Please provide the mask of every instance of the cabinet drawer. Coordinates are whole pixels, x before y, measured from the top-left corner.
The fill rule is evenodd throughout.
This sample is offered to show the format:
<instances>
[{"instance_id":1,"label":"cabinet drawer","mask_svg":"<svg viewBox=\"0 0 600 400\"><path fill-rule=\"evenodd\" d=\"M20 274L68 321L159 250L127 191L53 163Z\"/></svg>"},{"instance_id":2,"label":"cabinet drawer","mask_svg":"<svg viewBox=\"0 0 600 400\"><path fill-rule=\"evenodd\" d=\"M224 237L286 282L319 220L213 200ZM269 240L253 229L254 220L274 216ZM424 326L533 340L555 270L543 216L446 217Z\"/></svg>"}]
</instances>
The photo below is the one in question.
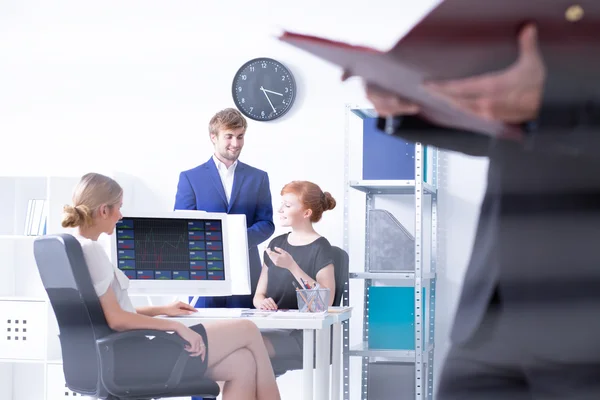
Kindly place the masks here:
<instances>
[{"instance_id":1,"label":"cabinet drawer","mask_svg":"<svg viewBox=\"0 0 600 400\"><path fill-rule=\"evenodd\" d=\"M43 301L26 301L0 300L0 359L31 360L45 360L45 356L47 329L47 304Z\"/></svg>"}]
</instances>

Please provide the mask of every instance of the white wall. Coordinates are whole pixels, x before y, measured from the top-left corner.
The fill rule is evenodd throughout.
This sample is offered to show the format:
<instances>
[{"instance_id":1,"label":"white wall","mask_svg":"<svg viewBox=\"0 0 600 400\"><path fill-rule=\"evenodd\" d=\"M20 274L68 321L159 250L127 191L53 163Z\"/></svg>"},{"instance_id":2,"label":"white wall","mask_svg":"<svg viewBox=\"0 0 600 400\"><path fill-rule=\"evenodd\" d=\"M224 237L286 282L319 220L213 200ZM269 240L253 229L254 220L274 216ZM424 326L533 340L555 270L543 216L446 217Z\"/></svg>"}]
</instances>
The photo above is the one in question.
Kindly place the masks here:
<instances>
[{"instance_id":1,"label":"white wall","mask_svg":"<svg viewBox=\"0 0 600 400\"><path fill-rule=\"evenodd\" d=\"M292 179L313 180L339 200L338 207L325 215L317 229L334 244L342 246L344 171L344 112L346 103L366 104L360 82L339 83L340 70L274 39L272 32L281 27L342 39L386 49L438 0L396 2L393 11L387 0L372 0L368 9L365 2L339 0L291 2L268 0L238 1L153 1L149 0L88 2L76 0L4 0L0 5L0 134L3 140L0 150L0 175L76 175L91 171L115 171L133 178L137 183L126 207L142 211L172 208L178 172L204 162L212 153L206 127L213 112L233 105L230 91L234 72L247 60L261 56L277 58L291 69L299 86L295 108L280 120L268 123L249 121L247 140L241 160L269 172L274 206L279 205L278 190ZM438 349L447 347L447 329L468 256L484 180L485 161L452 154L447 159L446 187L440 195L440 215L443 228L453 232L447 236L445 269L440 276L437 337ZM299 393L290 385L283 398L294 399ZM299 375L287 374L286 383L293 383Z\"/></svg>"}]
</instances>

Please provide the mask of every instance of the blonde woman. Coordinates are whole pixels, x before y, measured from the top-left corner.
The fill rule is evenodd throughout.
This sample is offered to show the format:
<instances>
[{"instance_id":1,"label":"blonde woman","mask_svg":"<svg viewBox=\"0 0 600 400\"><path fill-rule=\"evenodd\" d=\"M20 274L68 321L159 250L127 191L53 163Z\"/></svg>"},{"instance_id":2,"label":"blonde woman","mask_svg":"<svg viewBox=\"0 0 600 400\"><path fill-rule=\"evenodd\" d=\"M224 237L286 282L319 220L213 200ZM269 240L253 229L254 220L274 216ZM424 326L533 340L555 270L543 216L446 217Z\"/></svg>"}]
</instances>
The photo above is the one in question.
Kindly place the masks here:
<instances>
[{"instance_id":1,"label":"blonde woman","mask_svg":"<svg viewBox=\"0 0 600 400\"><path fill-rule=\"evenodd\" d=\"M189 313L195 309L184 303L179 302L166 306L155 306L134 308L128 294L129 281L125 274L112 264L97 240L102 233L112 234L116 224L122 217L120 210L122 205L123 191L120 185L111 178L95 173L85 174L74 191L71 205L65 206L62 226L76 228L74 235L80 242L93 284L108 324L115 331L150 329L175 332L187 342L186 350L190 353L191 358L186 365L183 380L199 379L205 376L216 381L223 382L223 399L253 399L264 400L281 399L267 351L256 325L245 320L222 321L209 324L200 324L190 327L169 319L153 318L159 315L175 316ZM178 350L148 341L138 345L126 349L136 355L143 354L143 358L131 357L132 368L144 368L145 364L168 365L167 359L177 359Z\"/></svg>"}]
</instances>

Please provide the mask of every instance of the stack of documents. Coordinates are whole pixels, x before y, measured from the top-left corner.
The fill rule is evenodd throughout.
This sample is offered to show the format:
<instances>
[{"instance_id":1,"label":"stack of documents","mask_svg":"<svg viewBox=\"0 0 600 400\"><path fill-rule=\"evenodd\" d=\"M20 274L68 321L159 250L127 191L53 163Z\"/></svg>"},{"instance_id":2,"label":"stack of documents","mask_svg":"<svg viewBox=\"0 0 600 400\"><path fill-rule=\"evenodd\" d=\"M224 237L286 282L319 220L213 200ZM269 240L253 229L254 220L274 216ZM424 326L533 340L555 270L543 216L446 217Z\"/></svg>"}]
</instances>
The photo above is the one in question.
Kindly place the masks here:
<instances>
[{"instance_id":1,"label":"stack of documents","mask_svg":"<svg viewBox=\"0 0 600 400\"><path fill-rule=\"evenodd\" d=\"M266 310L239 308L199 308L197 312L187 315L178 316L175 318L257 318L261 317L272 318L309 318L318 319L323 318L328 314L337 313L341 313L351 309L353 307L329 307L328 311L318 312L302 312L298 310L278 310L274 311Z\"/></svg>"},{"instance_id":2,"label":"stack of documents","mask_svg":"<svg viewBox=\"0 0 600 400\"><path fill-rule=\"evenodd\" d=\"M224 318L222 317L231 318L242 317L242 312L246 310L241 308L199 308L197 312L189 315L185 315L182 317L203 318Z\"/></svg>"}]
</instances>

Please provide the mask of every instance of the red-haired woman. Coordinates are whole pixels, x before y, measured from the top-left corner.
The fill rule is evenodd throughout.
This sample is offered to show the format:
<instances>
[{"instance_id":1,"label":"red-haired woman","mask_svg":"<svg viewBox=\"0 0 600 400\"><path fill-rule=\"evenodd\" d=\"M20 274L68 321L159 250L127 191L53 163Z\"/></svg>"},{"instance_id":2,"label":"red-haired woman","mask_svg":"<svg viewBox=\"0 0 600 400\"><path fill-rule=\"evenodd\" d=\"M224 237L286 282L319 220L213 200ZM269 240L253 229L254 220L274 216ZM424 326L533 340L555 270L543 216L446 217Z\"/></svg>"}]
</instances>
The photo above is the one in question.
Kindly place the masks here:
<instances>
[{"instance_id":1,"label":"red-haired woman","mask_svg":"<svg viewBox=\"0 0 600 400\"><path fill-rule=\"evenodd\" d=\"M329 192L323 192L318 185L307 181L294 181L284 186L281 192L282 202L278 212L281 226L292 228L290 232L283 234L272 239L264 255L264 263L253 301L254 306L260 310L298 309L295 282L313 285L317 283L322 288L327 288L331 291L328 307L332 305L335 293L335 279L331 245L328 240L315 231L313 224L320 220L324 211L331 210L336 206L336 202ZM302 358L302 331L294 330L265 330L262 335L270 356L290 360L297 360L300 369ZM282 369L274 365L277 374L284 373Z\"/></svg>"}]
</instances>

